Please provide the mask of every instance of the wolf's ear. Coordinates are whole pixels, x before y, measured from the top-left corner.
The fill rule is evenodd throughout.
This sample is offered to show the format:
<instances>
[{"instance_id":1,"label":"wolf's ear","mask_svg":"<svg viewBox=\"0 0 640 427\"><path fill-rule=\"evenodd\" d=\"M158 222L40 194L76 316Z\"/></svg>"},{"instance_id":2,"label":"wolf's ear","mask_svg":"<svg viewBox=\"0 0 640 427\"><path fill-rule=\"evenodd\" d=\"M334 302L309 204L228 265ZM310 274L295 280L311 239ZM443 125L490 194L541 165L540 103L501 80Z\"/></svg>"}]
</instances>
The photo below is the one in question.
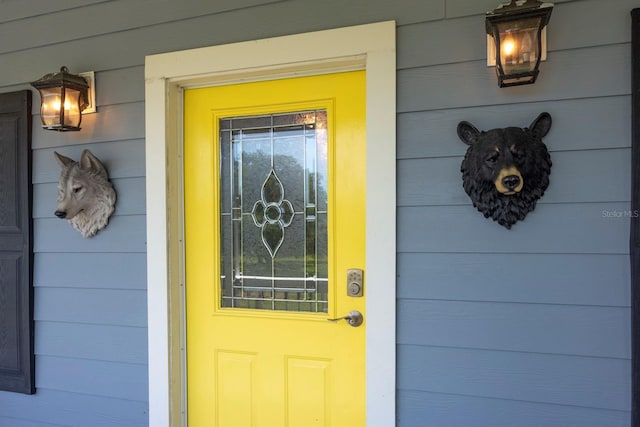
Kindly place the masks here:
<instances>
[{"instance_id":1,"label":"wolf's ear","mask_svg":"<svg viewBox=\"0 0 640 427\"><path fill-rule=\"evenodd\" d=\"M459 137L464 143L468 145L472 145L475 141L480 132L477 128L470 123L466 121L461 121L457 127L457 133Z\"/></svg>"},{"instance_id":2,"label":"wolf's ear","mask_svg":"<svg viewBox=\"0 0 640 427\"><path fill-rule=\"evenodd\" d=\"M551 127L552 121L550 114L546 112L543 112L531 123L530 128L535 134L541 138L545 136L549 131Z\"/></svg>"},{"instance_id":3,"label":"wolf's ear","mask_svg":"<svg viewBox=\"0 0 640 427\"><path fill-rule=\"evenodd\" d=\"M54 151L54 155L57 162L60 166L64 168L66 166L70 164L75 163L75 161Z\"/></svg>"},{"instance_id":4,"label":"wolf's ear","mask_svg":"<svg viewBox=\"0 0 640 427\"><path fill-rule=\"evenodd\" d=\"M108 175L106 169L99 159L92 154L88 149L83 150L79 163L82 169L93 170L108 178Z\"/></svg>"}]
</instances>

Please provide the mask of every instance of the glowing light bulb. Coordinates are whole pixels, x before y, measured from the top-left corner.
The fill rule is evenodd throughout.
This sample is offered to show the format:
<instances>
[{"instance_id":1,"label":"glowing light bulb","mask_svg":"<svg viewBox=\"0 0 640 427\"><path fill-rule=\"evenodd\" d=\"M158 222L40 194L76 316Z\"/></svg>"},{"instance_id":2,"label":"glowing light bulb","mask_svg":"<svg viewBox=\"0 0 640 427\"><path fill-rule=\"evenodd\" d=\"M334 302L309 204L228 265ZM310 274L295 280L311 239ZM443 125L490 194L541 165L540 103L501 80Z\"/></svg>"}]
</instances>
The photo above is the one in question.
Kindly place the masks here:
<instances>
[{"instance_id":1,"label":"glowing light bulb","mask_svg":"<svg viewBox=\"0 0 640 427\"><path fill-rule=\"evenodd\" d=\"M512 40L508 40L504 42L503 46L503 50L506 56L507 55L512 55L515 50L515 44Z\"/></svg>"},{"instance_id":2,"label":"glowing light bulb","mask_svg":"<svg viewBox=\"0 0 640 427\"><path fill-rule=\"evenodd\" d=\"M61 102L58 100L57 100L53 102L53 108L55 111L59 111L61 107ZM67 100L65 100L64 107L65 111L66 111L70 110L71 106L70 102Z\"/></svg>"}]
</instances>

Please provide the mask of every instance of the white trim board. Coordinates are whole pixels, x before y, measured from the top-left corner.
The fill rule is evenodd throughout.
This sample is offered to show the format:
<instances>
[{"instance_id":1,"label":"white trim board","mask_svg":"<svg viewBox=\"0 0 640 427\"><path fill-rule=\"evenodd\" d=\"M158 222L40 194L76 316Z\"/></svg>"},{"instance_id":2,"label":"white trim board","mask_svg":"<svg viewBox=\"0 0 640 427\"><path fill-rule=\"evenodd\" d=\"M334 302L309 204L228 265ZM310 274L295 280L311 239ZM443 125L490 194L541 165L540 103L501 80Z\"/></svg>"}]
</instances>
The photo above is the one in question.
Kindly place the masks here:
<instances>
[{"instance_id":1,"label":"white trim board","mask_svg":"<svg viewBox=\"0 0 640 427\"><path fill-rule=\"evenodd\" d=\"M396 82L395 21L377 23L147 56L145 62L147 262L149 385L149 425L156 427L185 425L184 353L184 313L182 255L182 88L261 80L360 69L366 70L367 154L366 283L367 303L366 368L367 426L386 427L395 425L396 319L395 303L396 293L396 170Z\"/></svg>"}]
</instances>

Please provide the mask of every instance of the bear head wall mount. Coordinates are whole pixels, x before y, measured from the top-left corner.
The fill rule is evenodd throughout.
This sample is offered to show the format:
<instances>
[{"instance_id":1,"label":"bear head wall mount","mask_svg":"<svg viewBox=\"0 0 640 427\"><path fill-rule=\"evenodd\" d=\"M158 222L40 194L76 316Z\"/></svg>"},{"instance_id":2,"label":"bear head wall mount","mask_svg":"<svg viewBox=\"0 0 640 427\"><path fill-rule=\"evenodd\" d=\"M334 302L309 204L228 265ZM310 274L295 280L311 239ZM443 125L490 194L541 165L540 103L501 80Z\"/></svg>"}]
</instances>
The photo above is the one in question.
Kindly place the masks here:
<instances>
[{"instance_id":1,"label":"bear head wall mount","mask_svg":"<svg viewBox=\"0 0 640 427\"><path fill-rule=\"evenodd\" d=\"M464 189L476 208L487 218L491 218L508 229L518 221L523 220L528 213L534 210L538 199L542 197L549 184L549 177L552 164L548 150L542 139L549 131L552 123L551 116L544 111L533 121L529 128L510 127L480 131L469 122L463 121L458 124L457 131L459 138L468 146L461 168Z\"/></svg>"},{"instance_id":2,"label":"bear head wall mount","mask_svg":"<svg viewBox=\"0 0 640 427\"><path fill-rule=\"evenodd\" d=\"M93 237L96 233L107 225L110 215L115 211L116 193L110 181L105 166L86 148L82 153L79 161L77 162L54 151L55 158L61 169L58 186L57 208L55 214L58 218L65 219L86 238Z\"/></svg>"}]
</instances>

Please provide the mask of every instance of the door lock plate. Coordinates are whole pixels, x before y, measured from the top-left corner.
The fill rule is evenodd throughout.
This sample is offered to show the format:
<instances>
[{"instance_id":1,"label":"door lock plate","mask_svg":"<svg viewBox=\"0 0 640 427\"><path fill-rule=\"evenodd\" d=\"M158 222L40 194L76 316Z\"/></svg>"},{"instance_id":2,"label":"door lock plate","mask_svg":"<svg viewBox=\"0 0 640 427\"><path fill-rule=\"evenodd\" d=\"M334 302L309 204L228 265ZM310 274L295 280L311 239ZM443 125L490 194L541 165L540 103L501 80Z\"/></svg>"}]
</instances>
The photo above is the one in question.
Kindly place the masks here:
<instances>
[{"instance_id":1,"label":"door lock plate","mask_svg":"<svg viewBox=\"0 0 640 427\"><path fill-rule=\"evenodd\" d=\"M364 273L362 269L347 269L347 295L351 297L363 297L363 289L364 285L363 280Z\"/></svg>"}]
</instances>

